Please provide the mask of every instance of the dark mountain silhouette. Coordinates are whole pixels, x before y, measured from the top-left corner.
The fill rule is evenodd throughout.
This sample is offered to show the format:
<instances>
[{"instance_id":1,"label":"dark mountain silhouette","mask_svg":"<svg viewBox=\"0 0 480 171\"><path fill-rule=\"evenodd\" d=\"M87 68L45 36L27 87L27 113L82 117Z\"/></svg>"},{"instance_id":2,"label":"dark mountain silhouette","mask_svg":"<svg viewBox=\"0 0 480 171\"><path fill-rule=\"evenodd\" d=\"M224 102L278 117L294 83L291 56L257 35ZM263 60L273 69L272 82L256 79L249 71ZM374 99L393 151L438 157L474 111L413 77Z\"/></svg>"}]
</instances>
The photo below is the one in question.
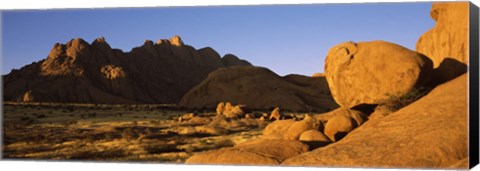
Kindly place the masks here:
<instances>
[{"instance_id":1,"label":"dark mountain silhouette","mask_svg":"<svg viewBox=\"0 0 480 171\"><path fill-rule=\"evenodd\" d=\"M30 64L3 76L4 96L4 101L41 102L103 103L112 104L150 103L176 103L192 88L206 78L209 73L221 67L252 65L248 62L240 59L233 55L227 54L222 59L217 52L209 47L197 50L191 46L184 44L179 36L175 36L168 40L160 40L155 43L150 40L145 41L142 46L133 48L130 52L123 52L118 49L112 49L104 38L98 38L90 44L79 38L73 39L65 44L56 43L47 58Z\"/></svg>"}]
</instances>

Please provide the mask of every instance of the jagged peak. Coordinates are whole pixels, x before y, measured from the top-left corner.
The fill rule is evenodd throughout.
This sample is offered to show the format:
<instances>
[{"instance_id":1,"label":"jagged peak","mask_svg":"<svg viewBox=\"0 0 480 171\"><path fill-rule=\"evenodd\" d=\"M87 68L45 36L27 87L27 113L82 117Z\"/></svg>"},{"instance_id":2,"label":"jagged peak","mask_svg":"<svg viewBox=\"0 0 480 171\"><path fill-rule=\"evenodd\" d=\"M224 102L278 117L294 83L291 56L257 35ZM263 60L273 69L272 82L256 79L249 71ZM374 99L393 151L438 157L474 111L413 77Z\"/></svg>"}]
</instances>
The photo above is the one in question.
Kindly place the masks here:
<instances>
[{"instance_id":1,"label":"jagged peak","mask_svg":"<svg viewBox=\"0 0 480 171\"><path fill-rule=\"evenodd\" d=\"M176 46L183 46L184 44L180 36L178 35L177 35L173 36L173 37L169 39L171 45Z\"/></svg>"},{"instance_id":2,"label":"jagged peak","mask_svg":"<svg viewBox=\"0 0 480 171\"><path fill-rule=\"evenodd\" d=\"M163 45L167 44L165 45L180 46L184 46L183 40L182 40L180 36L176 35L174 36L169 39L161 39L157 40L155 44L158 45Z\"/></svg>"},{"instance_id":3,"label":"jagged peak","mask_svg":"<svg viewBox=\"0 0 480 171\"><path fill-rule=\"evenodd\" d=\"M168 40L164 39L161 39L157 40L156 44L160 45L161 44L170 44Z\"/></svg>"},{"instance_id":4,"label":"jagged peak","mask_svg":"<svg viewBox=\"0 0 480 171\"><path fill-rule=\"evenodd\" d=\"M102 36L103 37L96 38L92 43L92 44L97 43L106 43L106 41L104 37Z\"/></svg>"},{"instance_id":5,"label":"jagged peak","mask_svg":"<svg viewBox=\"0 0 480 171\"><path fill-rule=\"evenodd\" d=\"M56 57L60 55L64 52L64 47L66 47L62 44L57 42L58 43L55 43L50 52L48 56L48 58Z\"/></svg>"},{"instance_id":6,"label":"jagged peak","mask_svg":"<svg viewBox=\"0 0 480 171\"><path fill-rule=\"evenodd\" d=\"M145 40L143 46L150 46L150 47L154 45L153 41L151 40L147 40L149 39Z\"/></svg>"},{"instance_id":7,"label":"jagged peak","mask_svg":"<svg viewBox=\"0 0 480 171\"><path fill-rule=\"evenodd\" d=\"M73 46L88 45L90 44L83 39L81 38L74 38L76 39L72 39L68 42L67 43L66 45L70 47Z\"/></svg>"}]
</instances>

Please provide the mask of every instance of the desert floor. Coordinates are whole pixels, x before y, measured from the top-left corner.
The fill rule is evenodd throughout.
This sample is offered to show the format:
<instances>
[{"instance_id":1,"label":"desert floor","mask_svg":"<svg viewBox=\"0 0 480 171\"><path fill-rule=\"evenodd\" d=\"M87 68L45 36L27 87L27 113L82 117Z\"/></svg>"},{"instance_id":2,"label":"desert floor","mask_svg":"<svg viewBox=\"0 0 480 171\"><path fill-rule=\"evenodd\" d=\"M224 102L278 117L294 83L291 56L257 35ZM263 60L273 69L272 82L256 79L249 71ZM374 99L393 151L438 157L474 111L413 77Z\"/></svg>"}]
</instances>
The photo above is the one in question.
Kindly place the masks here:
<instances>
[{"instance_id":1,"label":"desert floor","mask_svg":"<svg viewBox=\"0 0 480 171\"><path fill-rule=\"evenodd\" d=\"M219 116L212 112L199 112L195 117L185 117L182 122L177 119L189 112L176 110L174 106L168 105L112 105L33 103L19 103L3 102L3 142L2 147L3 157L7 159L60 160L126 161L138 161L170 163L182 163L190 156L199 152L231 146L252 139L261 137L263 128L271 121L264 121L257 118L249 118L229 119ZM256 115L263 115L257 111Z\"/></svg>"}]
</instances>

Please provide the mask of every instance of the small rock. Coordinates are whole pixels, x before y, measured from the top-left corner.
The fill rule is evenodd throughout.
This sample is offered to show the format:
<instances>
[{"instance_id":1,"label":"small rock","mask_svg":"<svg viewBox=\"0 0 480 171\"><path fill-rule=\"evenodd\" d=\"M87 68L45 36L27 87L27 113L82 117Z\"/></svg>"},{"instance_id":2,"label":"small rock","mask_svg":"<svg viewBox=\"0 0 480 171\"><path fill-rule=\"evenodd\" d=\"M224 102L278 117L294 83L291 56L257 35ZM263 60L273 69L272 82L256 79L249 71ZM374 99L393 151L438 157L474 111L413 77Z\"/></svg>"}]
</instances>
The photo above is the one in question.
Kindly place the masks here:
<instances>
[{"instance_id":1,"label":"small rock","mask_svg":"<svg viewBox=\"0 0 480 171\"><path fill-rule=\"evenodd\" d=\"M299 139L300 141L311 142L318 142L329 143L331 142L330 139L321 132L316 130L307 130L300 135Z\"/></svg>"},{"instance_id":2,"label":"small rock","mask_svg":"<svg viewBox=\"0 0 480 171\"><path fill-rule=\"evenodd\" d=\"M217 105L216 111L217 115L222 115L224 111L225 105L225 103L221 102Z\"/></svg>"},{"instance_id":3,"label":"small rock","mask_svg":"<svg viewBox=\"0 0 480 171\"><path fill-rule=\"evenodd\" d=\"M339 115L334 117L327 121L324 132L330 139L333 142L337 141L342 138L349 132L352 130L357 126L355 121L350 117L348 117L343 115Z\"/></svg>"},{"instance_id":4,"label":"small rock","mask_svg":"<svg viewBox=\"0 0 480 171\"><path fill-rule=\"evenodd\" d=\"M252 115L250 114L249 114L245 114L245 118L248 119L256 118Z\"/></svg>"},{"instance_id":5,"label":"small rock","mask_svg":"<svg viewBox=\"0 0 480 171\"><path fill-rule=\"evenodd\" d=\"M243 115L244 115L244 112L242 108L246 106L243 105L237 105L235 106L229 110L224 112L224 115L228 118L238 118Z\"/></svg>"},{"instance_id":6,"label":"small rock","mask_svg":"<svg viewBox=\"0 0 480 171\"><path fill-rule=\"evenodd\" d=\"M297 121L291 125L285 133L284 138L290 140L298 140L301 134L306 131L311 130L318 130L321 123L314 118L307 115L306 115L304 119L301 121Z\"/></svg>"},{"instance_id":7,"label":"small rock","mask_svg":"<svg viewBox=\"0 0 480 171\"><path fill-rule=\"evenodd\" d=\"M265 119L264 115L263 117L262 115L259 119L260 121L264 121Z\"/></svg>"},{"instance_id":8,"label":"small rock","mask_svg":"<svg viewBox=\"0 0 480 171\"><path fill-rule=\"evenodd\" d=\"M220 135L228 133L228 130L224 129L224 128L212 126L199 126L195 127L195 129L196 133L208 134L213 135Z\"/></svg>"},{"instance_id":9,"label":"small rock","mask_svg":"<svg viewBox=\"0 0 480 171\"><path fill-rule=\"evenodd\" d=\"M276 107L271 113L269 119L270 120L274 119L277 120L281 120L281 115L279 109L280 111L279 107Z\"/></svg>"},{"instance_id":10,"label":"small rock","mask_svg":"<svg viewBox=\"0 0 480 171\"><path fill-rule=\"evenodd\" d=\"M226 102L224 107L223 110L223 114L224 114L229 111L232 110L233 106L230 102Z\"/></svg>"}]
</instances>

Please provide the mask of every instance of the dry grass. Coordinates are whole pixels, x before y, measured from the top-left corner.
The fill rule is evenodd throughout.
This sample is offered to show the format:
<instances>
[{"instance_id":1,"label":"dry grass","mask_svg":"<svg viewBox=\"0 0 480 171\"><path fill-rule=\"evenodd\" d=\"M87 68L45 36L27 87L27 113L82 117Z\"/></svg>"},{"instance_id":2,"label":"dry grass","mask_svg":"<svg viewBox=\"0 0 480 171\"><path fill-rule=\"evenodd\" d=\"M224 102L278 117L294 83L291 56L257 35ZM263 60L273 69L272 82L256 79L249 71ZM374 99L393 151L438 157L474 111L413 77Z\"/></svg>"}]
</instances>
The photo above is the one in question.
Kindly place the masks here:
<instances>
[{"instance_id":1,"label":"dry grass","mask_svg":"<svg viewBox=\"0 0 480 171\"><path fill-rule=\"evenodd\" d=\"M175 110L170 106L160 105L104 105L29 103L4 103L3 148L3 157L13 159L17 158L28 159L69 160L134 161L169 162L182 162L195 153L219 148L232 146L236 143L259 137L264 126L255 121L245 122L250 124L241 124L237 127L231 127L231 131L226 131L219 135L203 134L196 133L182 135L177 132L187 127L204 126L198 124L180 123L173 119L187 112ZM206 117L215 116L215 113L204 113L199 114Z\"/></svg>"},{"instance_id":2,"label":"dry grass","mask_svg":"<svg viewBox=\"0 0 480 171\"><path fill-rule=\"evenodd\" d=\"M427 94L432 90L429 88L421 87L419 88L413 89L413 90L406 94L400 97L392 96L388 99L387 99L383 105L392 111L396 111L414 102Z\"/></svg>"}]
</instances>

